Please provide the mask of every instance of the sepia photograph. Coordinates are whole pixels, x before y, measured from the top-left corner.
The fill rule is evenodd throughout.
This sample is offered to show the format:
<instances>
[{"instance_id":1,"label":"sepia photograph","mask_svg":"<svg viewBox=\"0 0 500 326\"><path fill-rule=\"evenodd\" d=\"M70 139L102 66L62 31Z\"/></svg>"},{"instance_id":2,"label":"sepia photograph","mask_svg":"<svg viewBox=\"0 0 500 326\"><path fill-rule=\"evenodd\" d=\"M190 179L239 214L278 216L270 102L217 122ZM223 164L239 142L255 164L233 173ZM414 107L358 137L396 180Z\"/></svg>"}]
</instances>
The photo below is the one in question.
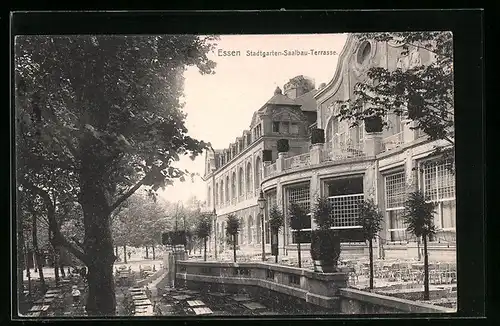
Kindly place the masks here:
<instances>
[{"instance_id":1,"label":"sepia photograph","mask_svg":"<svg viewBox=\"0 0 500 326\"><path fill-rule=\"evenodd\" d=\"M17 316L27 319L164 316L304 316L431 313L457 313L457 254L453 32L447 31L374 32L287 34L16 35L13 44L13 93L15 141L15 231Z\"/></svg>"}]
</instances>

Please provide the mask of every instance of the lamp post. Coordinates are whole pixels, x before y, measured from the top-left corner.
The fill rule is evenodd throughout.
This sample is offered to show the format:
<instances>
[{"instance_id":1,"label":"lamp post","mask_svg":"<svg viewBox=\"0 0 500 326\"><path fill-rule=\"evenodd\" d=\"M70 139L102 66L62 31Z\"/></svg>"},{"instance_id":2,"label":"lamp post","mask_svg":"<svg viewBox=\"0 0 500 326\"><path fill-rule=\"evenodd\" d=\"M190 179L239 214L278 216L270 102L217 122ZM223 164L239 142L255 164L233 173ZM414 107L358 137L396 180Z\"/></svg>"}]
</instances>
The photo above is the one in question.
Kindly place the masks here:
<instances>
[{"instance_id":1,"label":"lamp post","mask_svg":"<svg viewBox=\"0 0 500 326\"><path fill-rule=\"evenodd\" d=\"M260 211L261 218L261 222L262 250L262 261L265 261L265 235L264 216L264 211L266 203L266 198L265 200L263 192L261 189L260 194L260 195L258 199L258 204Z\"/></svg>"},{"instance_id":2,"label":"lamp post","mask_svg":"<svg viewBox=\"0 0 500 326\"><path fill-rule=\"evenodd\" d=\"M214 210L213 208L214 222L213 228L214 236L214 246L215 250L214 255L216 261L217 259L217 250L218 252L217 243L217 215L215 207L215 201L214 204Z\"/></svg>"}]
</instances>

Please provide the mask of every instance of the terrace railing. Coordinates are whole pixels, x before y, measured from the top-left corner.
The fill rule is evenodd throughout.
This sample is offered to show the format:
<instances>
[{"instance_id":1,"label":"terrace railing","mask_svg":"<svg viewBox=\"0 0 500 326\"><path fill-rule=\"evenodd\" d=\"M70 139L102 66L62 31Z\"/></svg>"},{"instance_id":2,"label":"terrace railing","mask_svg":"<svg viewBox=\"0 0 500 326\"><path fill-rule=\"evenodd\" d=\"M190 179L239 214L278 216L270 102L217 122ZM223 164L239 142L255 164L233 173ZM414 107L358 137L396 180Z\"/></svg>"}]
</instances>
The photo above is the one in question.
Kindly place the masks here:
<instances>
[{"instance_id":1,"label":"terrace railing","mask_svg":"<svg viewBox=\"0 0 500 326\"><path fill-rule=\"evenodd\" d=\"M284 170L292 169L302 167L309 166L310 164L310 153L306 153L294 156L285 159L284 162Z\"/></svg>"},{"instance_id":2,"label":"terrace railing","mask_svg":"<svg viewBox=\"0 0 500 326\"><path fill-rule=\"evenodd\" d=\"M275 163L265 166L264 171L264 175L265 177L269 177L273 176L276 172L277 171L276 162Z\"/></svg>"},{"instance_id":3,"label":"terrace railing","mask_svg":"<svg viewBox=\"0 0 500 326\"><path fill-rule=\"evenodd\" d=\"M340 161L353 158L361 158L366 156L365 151L364 153L363 147L364 147L362 142L356 142L348 141L344 143L341 142L338 147L333 147L333 144L330 142L324 144L323 151L322 160L323 162L330 161Z\"/></svg>"},{"instance_id":4,"label":"terrace railing","mask_svg":"<svg viewBox=\"0 0 500 326\"><path fill-rule=\"evenodd\" d=\"M403 132L400 132L388 137L387 137L382 140L382 146L384 151L387 151L396 148L400 146L404 143L403 134Z\"/></svg>"}]
</instances>

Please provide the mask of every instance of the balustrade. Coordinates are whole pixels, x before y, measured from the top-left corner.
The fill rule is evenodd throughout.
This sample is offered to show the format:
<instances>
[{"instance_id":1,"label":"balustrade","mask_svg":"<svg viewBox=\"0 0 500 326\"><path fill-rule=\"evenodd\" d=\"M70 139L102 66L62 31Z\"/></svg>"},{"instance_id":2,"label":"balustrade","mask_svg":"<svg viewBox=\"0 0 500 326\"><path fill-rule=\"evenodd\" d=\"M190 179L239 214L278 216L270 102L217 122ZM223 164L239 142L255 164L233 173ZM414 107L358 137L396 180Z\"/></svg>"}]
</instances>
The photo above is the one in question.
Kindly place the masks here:
<instances>
[{"instance_id":1,"label":"balustrade","mask_svg":"<svg viewBox=\"0 0 500 326\"><path fill-rule=\"evenodd\" d=\"M358 143L354 142L350 141L344 142L340 142L338 147L333 147L333 144L331 142L325 143L323 150L322 161L335 161L342 160L359 157L360 158L366 156L363 149L363 143Z\"/></svg>"},{"instance_id":2,"label":"balustrade","mask_svg":"<svg viewBox=\"0 0 500 326\"><path fill-rule=\"evenodd\" d=\"M383 151L387 151L396 148L400 146L404 143L403 134L403 132L400 132L388 137L387 137L382 140L382 145Z\"/></svg>"}]
</instances>

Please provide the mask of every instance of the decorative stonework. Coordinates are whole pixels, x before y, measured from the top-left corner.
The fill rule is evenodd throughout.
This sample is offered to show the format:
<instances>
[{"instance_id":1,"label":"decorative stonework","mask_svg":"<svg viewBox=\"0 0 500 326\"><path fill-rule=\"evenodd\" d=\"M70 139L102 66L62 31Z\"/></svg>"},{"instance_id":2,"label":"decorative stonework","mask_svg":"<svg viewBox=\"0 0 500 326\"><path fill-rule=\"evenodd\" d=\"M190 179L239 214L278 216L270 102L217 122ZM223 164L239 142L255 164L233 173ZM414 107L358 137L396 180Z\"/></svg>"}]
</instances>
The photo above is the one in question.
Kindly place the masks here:
<instances>
[{"instance_id":1,"label":"decorative stonework","mask_svg":"<svg viewBox=\"0 0 500 326\"><path fill-rule=\"evenodd\" d=\"M306 119L303 115L295 111L290 109L280 108L274 108L271 114L272 120L277 121L302 121Z\"/></svg>"}]
</instances>

